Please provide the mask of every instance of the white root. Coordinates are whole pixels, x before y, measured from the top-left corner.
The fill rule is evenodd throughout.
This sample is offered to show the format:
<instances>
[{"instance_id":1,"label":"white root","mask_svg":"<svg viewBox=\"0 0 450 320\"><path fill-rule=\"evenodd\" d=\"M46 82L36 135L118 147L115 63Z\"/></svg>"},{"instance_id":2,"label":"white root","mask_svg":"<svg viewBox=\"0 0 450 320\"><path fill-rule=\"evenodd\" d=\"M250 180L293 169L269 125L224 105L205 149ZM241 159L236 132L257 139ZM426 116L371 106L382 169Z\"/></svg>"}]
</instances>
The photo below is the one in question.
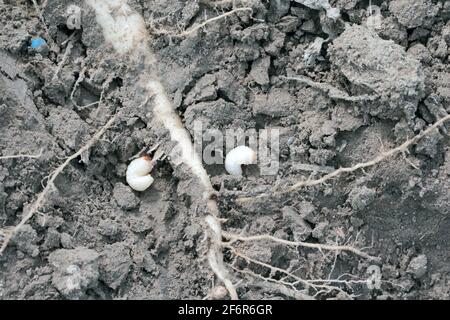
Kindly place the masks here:
<instances>
[{"instance_id":1,"label":"white root","mask_svg":"<svg viewBox=\"0 0 450 320\"><path fill-rule=\"evenodd\" d=\"M181 152L177 153L177 150L172 151L171 158L176 161L177 160L188 165L193 173L199 180L206 191L205 197L206 199L212 190L212 186L208 175L203 166L202 161L198 154L195 151L189 133L184 127L179 117L175 112L160 81L152 80L147 83L147 88L152 96L154 97L154 107L153 111L154 115L164 126L170 133L172 141L176 141Z\"/></svg>"},{"instance_id":2,"label":"white root","mask_svg":"<svg viewBox=\"0 0 450 320\"><path fill-rule=\"evenodd\" d=\"M425 130L398 146L392 149L383 152L374 158L366 162L358 163L350 167L342 167L319 178L314 180L303 180L298 182L284 190L267 193L263 193L253 197L242 197L237 199L236 202L241 204L276 196L295 191L301 188L314 186L322 184L345 173L350 173L377 165L381 162L386 160L391 157L400 153L407 152L409 147L415 144L424 137L428 135L435 130L442 126L445 122L450 121L450 114L437 121Z\"/></svg>"},{"instance_id":3,"label":"white root","mask_svg":"<svg viewBox=\"0 0 450 320\"><path fill-rule=\"evenodd\" d=\"M170 156L174 163L184 163L191 169L193 173L199 180L206 191L204 196L206 197L211 193L213 189L206 171L203 166L201 159L195 151L189 134L182 124L181 120L173 108L171 103L161 83L155 74L151 74L152 67L156 62L147 44L148 38L143 18L129 7L126 0L86 0L87 4L91 6L96 12L96 20L102 28L106 42L112 45L116 52L121 55L128 55L132 58L145 57L144 65L144 70L141 76L141 84L147 91L149 96L153 97L154 103L153 114L164 126L170 132L171 140L177 142L177 147Z\"/></svg>"},{"instance_id":4,"label":"white root","mask_svg":"<svg viewBox=\"0 0 450 320\"><path fill-rule=\"evenodd\" d=\"M42 148L38 154L26 154L10 155L0 156L0 160L7 159L25 158L32 158L36 159L41 157L43 152Z\"/></svg>"},{"instance_id":5,"label":"white root","mask_svg":"<svg viewBox=\"0 0 450 320\"><path fill-rule=\"evenodd\" d=\"M154 166L154 164L150 157L145 156L133 160L128 166L126 174L126 180L131 188L137 191L144 191L151 186L154 180L150 173Z\"/></svg>"},{"instance_id":6,"label":"white root","mask_svg":"<svg viewBox=\"0 0 450 320\"><path fill-rule=\"evenodd\" d=\"M246 146L238 146L230 151L227 155L225 159L225 167L227 172L232 175L238 176L242 176L242 165L256 164L257 158L256 152L250 148Z\"/></svg>"},{"instance_id":7,"label":"white root","mask_svg":"<svg viewBox=\"0 0 450 320\"><path fill-rule=\"evenodd\" d=\"M102 27L104 36L107 43L111 44L116 52L123 55L136 52L142 49L146 51L147 47L146 41L147 35L145 24L141 16L130 8L126 0L85 0L87 4L95 10L97 23Z\"/></svg>"},{"instance_id":8,"label":"white root","mask_svg":"<svg viewBox=\"0 0 450 320\"><path fill-rule=\"evenodd\" d=\"M134 67L138 67L143 70L138 80L140 85L154 101L153 115L168 130L172 141L176 143L176 147L170 157L172 163L177 164L184 163L199 181L204 191L202 196L211 215L220 226L218 205L213 198L214 191L208 175L198 154L196 153L188 131L184 127L179 117L175 111L162 85L154 71L157 62L150 50L148 44L149 39L143 18L137 13L131 9L126 0L85 0L88 5L95 10L96 20L103 30L105 41L112 46L119 55L126 56L132 62ZM213 238L208 256L211 268L227 289L232 300L238 298L236 291L226 271L223 261L222 248L218 236Z\"/></svg>"},{"instance_id":9,"label":"white root","mask_svg":"<svg viewBox=\"0 0 450 320\"><path fill-rule=\"evenodd\" d=\"M219 219L213 216L207 216L205 220L209 227L212 232L211 237L212 245L208 253L208 261L212 270L216 275L223 283L230 295L231 299L236 300L238 299L237 292L228 276L228 272L223 263L222 242L222 231ZM212 200L209 200L208 203L210 206Z\"/></svg>"},{"instance_id":10,"label":"white root","mask_svg":"<svg viewBox=\"0 0 450 320\"><path fill-rule=\"evenodd\" d=\"M16 226L11 228L8 230L3 230L3 234L0 240L0 256L1 256L14 234L34 216L46 201L48 195L54 187L54 183L57 178L70 163L73 160L80 156L91 148L115 122L119 114L115 114L88 142L75 153L69 157L54 171L49 176L47 184L42 192L37 197L26 213L25 211L21 221Z\"/></svg>"}]
</instances>

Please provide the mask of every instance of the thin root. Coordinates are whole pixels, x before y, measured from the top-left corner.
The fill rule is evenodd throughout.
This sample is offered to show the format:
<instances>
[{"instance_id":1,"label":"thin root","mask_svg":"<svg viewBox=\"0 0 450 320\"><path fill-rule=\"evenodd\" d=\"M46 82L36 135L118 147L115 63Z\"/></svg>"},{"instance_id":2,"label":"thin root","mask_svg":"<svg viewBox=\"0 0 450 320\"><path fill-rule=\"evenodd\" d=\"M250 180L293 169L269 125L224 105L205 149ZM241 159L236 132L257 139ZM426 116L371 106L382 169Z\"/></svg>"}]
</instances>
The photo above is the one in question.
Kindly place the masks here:
<instances>
[{"instance_id":1,"label":"thin root","mask_svg":"<svg viewBox=\"0 0 450 320\"><path fill-rule=\"evenodd\" d=\"M244 8L237 8L232 10L228 12L213 18L211 18L197 25L189 30L187 30L179 34L179 36L184 37L186 37L194 33L198 30L206 26L206 25L221 19L225 18L238 12L247 11L253 11L253 9L251 8L248 7Z\"/></svg>"},{"instance_id":2,"label":"thin root","mask_svg":"<svg viewBox=\"0 0 450 320\"><path fill-rule=\"evenodd\" d=\"M241 204L284 194L295 191L303 187L308 187L322 184L327 181L337 177L345 173L350 173L365 168L374 166L383 161L399 153L405 152L411 145L416 144L419 140L428 135L433 131L445 123L445 122L450 120L450 115L447 115L436 122L428 128L395 148L382 153L373 159L367 162L359 163L351 167L341 168L329 173L318 179L301 181L291 186L284 190L261 194L251 197L242 197L237 199L236 202Z\"/></svg>"},{"instance_id":3,"label":"thin root","mask_svg":"<svg viewBox=\"0 0 450 320\"><path fill-rule=\"evenodd\" d=\"M2 255L12 237L21 227L27 223L42 206L45 203L47 194L49 193L54 186L54 182L64 169L68 166L71 161L79 156L83 153L90 149L101 137L114 123L116 120L118 115L116 114L84 145L84 146L75 153L69 157L50 175L46 186L42 192L38 196L36 200L32 205L28 211L23 217L20 222L7 233L0 247L0 255Z\"/></svg>"},{"instance_id":4,"label":"thin root","mask_svg":"<svg viewBox=\"0 0 450 320\"><path fill-rule=\"evenodd\" d=\"M25 158L29 158L36 159L41 157L43 152L42 148L38 154L22 154L16 155L0 156L0 160L9 159Z\"/></svg>"},{"instance_id":5,"label":"thin root","mask_svg":"<svg viewBox=\"0 0 450 320\"><path fill-rule=\"evenodd\" d=\"M319 250L334 251L344 251L351 252L363 258L373 261L379 261L379 257L374 257L360 250L349 245L330 245L314 243L300 242L295 242L282 239L274 237L270 235L264 235L246 236L246 237L233 234L226 232L222 232L222 234L225 238L236 241L249 242L266 240L275 242L294 247L302 247L315 249Z\"/></svg>"}]
</instances>

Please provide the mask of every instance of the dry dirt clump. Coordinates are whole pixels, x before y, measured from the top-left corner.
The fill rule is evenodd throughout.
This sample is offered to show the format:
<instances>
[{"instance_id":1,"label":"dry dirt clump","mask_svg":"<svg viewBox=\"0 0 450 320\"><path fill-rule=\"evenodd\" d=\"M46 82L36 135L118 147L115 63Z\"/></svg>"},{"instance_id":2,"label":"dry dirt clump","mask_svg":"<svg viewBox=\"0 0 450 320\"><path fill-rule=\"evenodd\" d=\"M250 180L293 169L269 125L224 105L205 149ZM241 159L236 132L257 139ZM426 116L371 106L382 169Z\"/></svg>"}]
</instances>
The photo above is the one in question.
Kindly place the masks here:
<instances>
[{"instance_id":1,"label":"dry dirt clump","mask_svg":"<svg viewBox=\"0 0 450 320\"><path fill-rule=\"evenodd\" d=\"M0 299L326 299L449 299L450 221L450 67L450 2L441 0L383 1L336 0L275 0L191 1L183 0L115 1L113 24L135 18L140 27L122 34L120 42L108 33L95 5L107 0L72 0L24 1L0 0L0 223ZM181 139L189 150L195 137L196 123L219 132L269 129L279 132L279 164L274 175L263 175L262 164L246 166L242 176L228 175L223 164L207 163L196 157L195 164L175 154ZM147 154L159 156L152 173L155 182L143 192L134 191L126 182L127 167L134 158ZM213 152L224 161L227 144ZM174 126L182 130L181 136L174 135ZM33 49L34 39L43 46Z\"/></svg>"},{"instance_id":2,"label":"dry dirt clump","mask_svg":"<svg viewBox=\"0 0 450 320\"><path fill-rule=\"evenodd\" d=\"M422 66L418 60L408 55L402 47L390 41L381 39L375 32L361 26L354 25L346 29L335 41L330 50L332 62L350 84L352 90L357 94L365 93L374 94L380 97L379 101L375 102L375 106L367 106L371 115L389 119L404 117L410 119L414 118L419 102L425 93L425 76Z\"/></svg>"}]
</instances>

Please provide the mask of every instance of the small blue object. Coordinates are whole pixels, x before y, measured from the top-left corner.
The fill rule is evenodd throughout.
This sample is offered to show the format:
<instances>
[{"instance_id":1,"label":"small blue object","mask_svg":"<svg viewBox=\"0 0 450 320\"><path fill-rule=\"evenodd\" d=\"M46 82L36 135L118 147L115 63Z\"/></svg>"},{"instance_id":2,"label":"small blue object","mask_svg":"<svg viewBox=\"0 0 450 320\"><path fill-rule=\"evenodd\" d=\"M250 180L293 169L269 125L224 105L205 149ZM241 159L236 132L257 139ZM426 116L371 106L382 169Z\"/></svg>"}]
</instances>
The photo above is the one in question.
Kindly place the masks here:
<instances>
[{"instance_id":1,"label":"small blue object","mask_svg":"<svg viewBox=\"0 0 450 320\"><path fill-rule=\"evenodd\" d=\"M38 38L33 38L31 41L31 48L34 49L39 49L41 47L46 45L46 41L42 38L40 37L36 37Z\"/></svg>"}]
</instances>

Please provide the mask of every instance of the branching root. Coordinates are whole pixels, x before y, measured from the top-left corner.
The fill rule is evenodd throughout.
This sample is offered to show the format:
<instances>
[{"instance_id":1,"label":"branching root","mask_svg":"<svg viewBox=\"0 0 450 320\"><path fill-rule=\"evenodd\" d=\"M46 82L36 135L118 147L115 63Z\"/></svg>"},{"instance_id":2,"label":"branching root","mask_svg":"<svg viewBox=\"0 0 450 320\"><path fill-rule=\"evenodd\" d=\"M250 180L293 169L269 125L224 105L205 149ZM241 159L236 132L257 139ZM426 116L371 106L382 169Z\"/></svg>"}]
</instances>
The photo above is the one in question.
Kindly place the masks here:
<instances>
[{"instance_id":1,"label":"branching root","mask_svg":"<svg viewBox=\"0 0 450 320\"><path fill-rule=\"evenodd\" d=\"M157 35L163 35L170 36L176 38L185 38L190 36L197 32L198 30L203 29L208 25L215 22L226 18L239 12L252 12L254 9L247 7L241 8L236 8L224 13L220 15L206 20L200 23L195 25L189 29L179 32L178 33L162 29L154 28L153 33Z\"/></svg>"},{"instance_id":2,"label":"branching root","mask_svg":"<svg viewBox=\"0 0 450 320\"><path fill-rule=\"evenodd\" d=\"M397 154L407 152L409 147L417 143L421 139L429 134L441 126L446 122L450 120L450 115L447 115L436 122L428 128L395 148L383 152L370 161L359 163L351 167L340 168L315 180L307 180L301 181L283 190L278 191L274 191L271 193L264 193L251 197L241 197L236 200L236 202L241 204L258 200L270 198L271 197L293 192L301 188L320 185L345 173L351 173L358 170L374 166Z\"/></svg>"},{"instance_id":3,"label":"branching root","mask_svg":"<svg viewBox=\"0 0 450 320\"><path fill-rule=\"evenodd\" d=\"M301 247L327 251L345 251L350 252L365 259L372 261L379 261L379 257L374 257L352 246L346 245L329 245L316 243L300 242L296 242L282 239L269 235L263 235L247 236L245 237L226 232L222 232L223 236L231 242L239 241L244 242L266 241L270 241L279 243L287 246L296 247Z\"/></svg>"},{"instance_id":4,"label":"branching root","mask_svg":"<svg viewBox=\"0 0 450 320\"><path fill-rule=\"evenodd\" d=\"M2 230L0 238L0 255L2 255L8 244L15 233L33 217L44 204L47 196L54 186L54 182L56 179L69 164L73 160L80 156L85 152L89 150L115 122L117 118L117 113L87 142L87 143L76 152L65 160L57 169L50 174L47 184L41 193L40 192L35 201L24 215L19 223L15 226L7 230Z\"/></svg>"}]
</instances>

